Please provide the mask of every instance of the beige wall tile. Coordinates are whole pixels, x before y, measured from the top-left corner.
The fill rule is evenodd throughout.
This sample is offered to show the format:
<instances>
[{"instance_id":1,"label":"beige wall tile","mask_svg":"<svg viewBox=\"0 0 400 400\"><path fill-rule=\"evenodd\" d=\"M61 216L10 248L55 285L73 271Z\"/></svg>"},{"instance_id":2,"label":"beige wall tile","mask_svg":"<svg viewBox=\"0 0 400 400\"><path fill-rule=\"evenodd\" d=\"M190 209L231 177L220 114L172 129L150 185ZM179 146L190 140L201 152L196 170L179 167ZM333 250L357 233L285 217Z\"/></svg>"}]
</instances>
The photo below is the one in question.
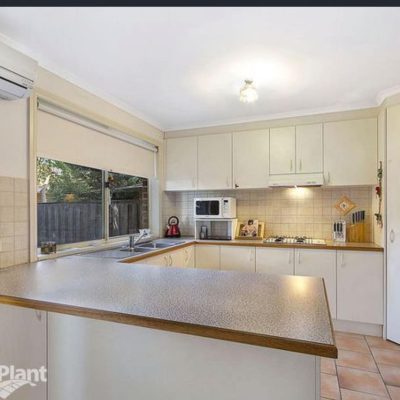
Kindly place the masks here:
<instances>
[{"instance_id":1,"label":"beige wall tile","mask_svg":"<svg viewBox=\"0 0 400 400\"><path fill-rule=\"evenodd\" d=\"M10 237L6 237L0 238L0 244L1 252L5 252L14 251L14 236L8 236Z\"/></svg>"},{"instance_id":2,"label":"beige wall tile","mask_svg":"<svg viewBox=\"0 0 400 400\"><path fill-rule=\"evenodd\" d=\"M14 236L14 223L12 222L2 222L4 223L0 223L0 237L5 237Z\"/></svg>"},{"instance_id":3,"label":"beige wall tile","mask_svg":"<svg viewBox=\"0 0 400 400\"><path fill-rule=\"evenodd\" d=\"M0 206L14 206L14 193L12 192L0 192Z\"/></svg>"},{"instance_id":4,"label":"beige wall tile","mask_svg":"<svg viewBox=\"0 0 400 400\"><path fill-rule=\"evenodd\" d=\"M14 181L14 191L17 192L27 193L28 191L28 181L27 179L19 178L15 178Z\"/></svg>"},{"instance_id":5,"label":"beige wall tile","mask_svg":"<svg viewBox=\"0 0 400 400\"><path fill-rule=\"evenodd\" d=\"M13 192L14 190L14 178L8 177L0 177L0 192Z\"/></svg>"},{"instance_id":6,"label":"beige wall tile","mask_svg":"<svg viewBox=\"0 0 400 400\"><path fill-rule=\"evenodd\" d=\"M23 264L28 262L29 258L28 250L16 250L14 254L14 264L16 265Z\"/></svg>"},{"instance_id":7,"label":"beige wall tile","mask_svg":"<svg viewBox=\"0 0 400 400\"><path fill-rule=\"evenodd\" d=\"M25 250L29 249L29 236L27 232L26 234L22 235L16 235L15 237L14 250Z\"/></svg>"},{"instance_id":8,"label":"beige wall tile","mask_svg":"<svg viewBox=\"0 0 400 400\"><path fill-rule=\"evenodd\" d=\"M29 231L29 226L28 222L15 222L14 225L14 233L16 236L19 235L26 235Z\"/></svg>"},{"instance_id":9,"label":"beige wall tile","mask_svg":"<svg viewBox=\"0 0 400 400\"><path fill-rule=\"evenodd\" d=\"M17 222L28 222L29 220L29 216L28 207L15 207L14 210L14 221Z\"/></svg>"},{"instance_id":10,"label":"beige wall tile","mask_svg":"<svg viewBox=\"0 0 400 400\"><path fill-rule=\"evenodd\" d=\"M14 251L9 251L7 252L0 252L0 268L3 268L8 267L14 265Z\"/></svg>"},{"instance_id":11,"label":"beige wall tile","mask_svg":"<svg viewBox=\"0 0 400 400\"><path fill-rule=\"evenodd\" d=\"M28 195L27 193L19 192L15 192L14 195L14 203L15 207L28 207Z\"/></svg>"},{"instance_id":12,"label":"beige wall tile","mask_svg":"<svg viewBox=\"0 0 400 400\"><path fill-rule=\"evenodd\" d=\"M0 222L13 222L14 220L14 207L10 206L0 206Z\"/></svg>"}]
</instances>

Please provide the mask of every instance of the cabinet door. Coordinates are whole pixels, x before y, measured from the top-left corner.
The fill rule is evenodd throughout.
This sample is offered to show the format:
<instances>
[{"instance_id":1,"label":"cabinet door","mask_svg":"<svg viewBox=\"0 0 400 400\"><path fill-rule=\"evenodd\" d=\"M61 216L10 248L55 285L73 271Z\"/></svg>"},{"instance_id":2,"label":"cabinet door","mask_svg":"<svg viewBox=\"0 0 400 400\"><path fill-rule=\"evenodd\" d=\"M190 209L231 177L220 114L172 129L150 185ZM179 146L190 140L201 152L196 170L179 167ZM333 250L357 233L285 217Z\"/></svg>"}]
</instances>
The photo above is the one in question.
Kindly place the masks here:
<instances>
[{"instance_id":1,"label":"cabinet door","mask_svg":"<svg viewBox=\"0 0 400 400\"><path fill-rule=\"evenodd\" d=\"M214 135L198 136L198 189L226 189L232 187L232 134L218 134Z\"/></svg>"},{"instance_id":2,"label":"cabinet door","mask_svg":"<svg viewBox=\"0 0 400 400\"><path fill-rule=\"evenodd\" d=\"M192 268L196 267L195 266L194 246L192 244L192 246L184 248L183 250L184 258L184 263L185 267Z\"/></svg>"},{"instance_id":3,"label":"cabinet door","mask_svg":"<svg viewBox=\"0 0 400 400\"><path fill-rule=\"evenodd\" d=\"M294 275L294 249L288 248L269 248L256 248L256 272L272 274L281 274Z\"/></svg>"},{"instance_id":4,"label":"cabinet door","mask_svg":"<svg viewBox=\"0 0 400 400\"><path fill-rule=\"evenodd\" d=\"M285 127L283 128L274 128L270 129L270 174L290 174L295 172L295 127Z\"/></svg>"},{"instance_id":5,"label":"cabinet door","mask_svg":"<svg viewBox=\"0 0 400 400\"><path fill-rule=\"evenodd\" d=\"M196 268L213 269L220 270L220 246L216 245L196 245L195 252Z\"/></svg>"},{"instance_id":6,"label":"cabinet door","mask_svg":"<svg viewBox=\"0 0 400 400\"><path fill-rule=\"evenodd\" d=\"M185 137L183 138L172 138L166 140L165 167L165 186L166 190L194 190L197 186L197 137Z\"/></svg>"},{"instance_id":7,"label":"cabinet door","mask_svg":"<svg viewBox=\"0 0 400 400\"><path fill-rule=\"evenodd\" d=\"M324 278L330 310L332 318L336 318L336 251L332 250L304 249L295 249L295 275L320 277Z\"/></svg>"},{"instance_id":8,"label":"cabinet door","mask_svg":"<svg viewBox=\"0 0 400 400\"><path fill-rule=\"evenodd\" d=\"M34 369L39 369L43 366L47 369L47 313L42 311L0 304L0 364L8 366L14 365L15 368ZM41 400L46 399L46 383L39 383L34 388L27 385L22 389L18 390L10 399L27 400ZM3 381L7 380L7 377L3 377ZM2 394L6 394L3 390Z\"/></svg>"},{"instance_id":9,"label":"cabinet door","mask_svg":"<svg viewBox=\"0 0 400 400\"><path fill-rule=\"evenodd\" d=\"M353 321L377 324L383 324L383 253L377 252L347 251L338 251L338 256L337 276L338 282L337 286L338 306L337 315L338 319L343 320Z\"/></svg>"},{"instance_id":10,"label":"cabinet door","mask_svg":"<svg viewBox=\"0 0 400 400\"><path fill-rule=\"evenodd\" d=\"M360 120L333 122L324 124L324 164L325 182L330 185L371 185L376 184L377 152L377 119L374 118Z\"/></svg>"},{"instance_id":11,"label":"cabinet door","mask_svg":"<svg viewBox=\"0 0 400 400\"><path fill-rule=\"evenodd\" d=\"M222 245L220 255L221 264L221 270L229 270L249 272L255 272L255 248L248 246L238 246Z\"/></svg>"},{"instance_id":12,"label":"cabinet door","mask_svg":"<svg viewBox=\"0 0 400 400\"><path fill-rule=\"evenodd\" d=\"M164 254L168 257L167 260L167 266L170 267L176 267L185 268L185 255L182 248L179 250L171 251Z\"/></svg>"},{"instance_id":13,"label":"cabinet door","mask_svg":"<svg viewBox=\"0 0 400 400\"><path fill-rule=\"evenodd\" d=\"M160 255L151 257L145 260L147 265L163 266L165 267L169 265L170 261L168 255L168 253L165 253ZM138 264L141 263L139 260Z\"/></svg>"},{"instance_id":14,"label":"cabinet door","mask_svg":"<svg viewBox=\"0 0 400 400\"><path fill-rule=\"evenodd\" d=\"M386 227L387 237L387 280L387 338L400 344L400 270L399 266L400 254L400 190L398 184L398 176L400 169L400 156L399 152L400 146L400 105L387 108L387 179L386 186L391 189L386 191L387 205L387 223Z\"/></svg>"},{"instance_id":15,"label":"cabinet door","mask_svg":"<svg viewBox=\"0 0 400 400\"><path fill-rule=\"evenodd\" d=\"M323 172L323 145L322 124L313 124L311 125L306 125L296 126L296 173L319 173Z\"/></svg>"},{"instance_id":16,"label":"cabinet door","mask_svg":"<svg viewBox=\"0 0 400 400\"><path fill-rule=\"evenodd\" d=\"M268 187L269 164L269 129L264 130L243 132L238 132L233 134L233 164L234 188L264 188Z\"/></svg>"}]
</instances>

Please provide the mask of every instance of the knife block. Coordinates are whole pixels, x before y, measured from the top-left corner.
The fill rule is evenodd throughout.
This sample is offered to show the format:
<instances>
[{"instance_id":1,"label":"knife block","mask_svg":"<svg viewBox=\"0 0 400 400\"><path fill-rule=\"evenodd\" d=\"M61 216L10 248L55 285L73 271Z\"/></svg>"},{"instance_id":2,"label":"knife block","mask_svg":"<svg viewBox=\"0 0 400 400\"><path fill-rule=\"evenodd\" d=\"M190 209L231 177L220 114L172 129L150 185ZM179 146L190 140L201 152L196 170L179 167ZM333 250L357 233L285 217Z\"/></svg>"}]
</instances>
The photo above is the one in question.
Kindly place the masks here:
<instances>
[{"instance_id":1,"label":"knife block","mask_svg":"<svg viewBox=\"0 0 400 400\"><path fill-rule=\"evenodd\" d=\"M366 231L365 222L359 222L354 224L350 224L348 227L347 233L348 241L351 242L355 242L359 243L364 242L366 241L365 237Z\"/></svg>"}]
</instances>

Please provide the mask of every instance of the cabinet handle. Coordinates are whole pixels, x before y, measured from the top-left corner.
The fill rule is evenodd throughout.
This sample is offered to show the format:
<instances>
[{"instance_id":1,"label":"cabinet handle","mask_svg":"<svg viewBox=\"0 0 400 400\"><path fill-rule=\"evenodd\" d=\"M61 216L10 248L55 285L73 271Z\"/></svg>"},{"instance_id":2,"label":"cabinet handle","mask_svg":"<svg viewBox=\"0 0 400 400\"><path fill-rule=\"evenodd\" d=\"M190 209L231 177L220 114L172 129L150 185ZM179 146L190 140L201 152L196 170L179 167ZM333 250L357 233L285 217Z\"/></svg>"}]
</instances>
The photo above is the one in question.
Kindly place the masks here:
<instances>
[{"instance_id":1,"label":"cabinet handle","mask_svg":"<svg viewBox=\"0 0 400 400\"><path fill-rule=\"evenodd\" d=\"M173 261L171 255L169 255L169 266L172 266Z\"/></svg>"},{"instance_id":2,"label":"cabinet handle","mask_svg":"<svg viewBox=\"0 0 400 400\"><path fill-rule=\"evenodd\" d=\"M329 171L327 174L327 183L330 183L331 180L330 173Z\"/></svg>"},{"instance_id":3,"label":"cabinet handle","mask_svg":"<svg viewBox=\"0 0 400 400\"><path fill-rule=\"evenodd\" d=\"M239 186L236 182L235 184L235 188L238 188Z\"/></svg>"},{"instance_id":4,"label":"cabinet handle","mask_svg":"<svg viewBox=\"0 0 400 400\"><path fill-rule=\"evenodd\" d=\"M169 256L164 256L164 258L166 266L169 266L168 257Z\"/></svg>"},{"instance_id":5,"label":"cabinet handle","mask_svg":"<svg viewBox=\"0 0 400 400\"><path fill-rule=\"evenodd\" d=\"M298 251L298 264L302 263L301 262L301 254L299 250Z\"/></svg>"},{"instance_id":6,"label":"cabinet handle","mask_svg":"<svg viewBox=\"0 0 400 400\"><path fill-rule=\"evenodd\" d=\"M344 257L344 253L342 251L341 254L341 267L344 267L345 265Z\"/></svg>"},{"instance_id":7,"label":"cabinet handle","mask_svg":"<svg viewBox=\"0 0 400 400\"><path fill-rule=\"evenodd\" d=\"M41 311L35 311L36 317L38 321L41 321L42 319L42 315Z\"/></svg>"},{"instance_id":8,"label":"cabinet handle","mask_svg":"<svg viewBox=\"0 0 400 400\"><path fill-rule=\"evenodd\" d=\"M394 243L395 239L395 233L393 229L391 229L389 237L391 243Z\"/></svg>"},{"instance_id":9,"label":"cabinet handle","mask_svg":"<svg viewBox=\"0 0 400 400\"><path fill-rule=\"evenodd\" d=\"M229 183L229 177L227 177L226 180L226 186L229 187L230 186Z\"/></svg>"}]
</instances>

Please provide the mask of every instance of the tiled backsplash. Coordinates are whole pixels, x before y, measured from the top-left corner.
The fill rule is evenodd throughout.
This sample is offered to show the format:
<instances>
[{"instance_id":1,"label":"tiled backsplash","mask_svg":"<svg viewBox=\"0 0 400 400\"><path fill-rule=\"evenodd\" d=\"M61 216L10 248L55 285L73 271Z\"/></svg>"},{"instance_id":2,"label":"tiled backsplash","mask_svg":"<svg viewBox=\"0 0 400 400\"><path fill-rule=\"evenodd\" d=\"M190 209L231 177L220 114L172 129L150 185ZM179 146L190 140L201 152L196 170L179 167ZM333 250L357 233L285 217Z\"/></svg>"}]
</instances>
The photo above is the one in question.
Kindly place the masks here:
<instances>
[{"instance_id":1,"label":"tiled backsplash","mask_svg":"<svg viewBox=\"0 0 400 400\"><path fill-rule=\"evenodd\" d=\"M28 262L29 256L29 225L28 192L28 180L20 178L0 177L0 268Z\"/></svg>"},{"instance_id":2,"label":"tiled backsplash","mask_svg":"<svg viewBox=\"0 0 400 400\"><path fill-rule=\"evenodd\" d=\"M237 198L237 215L239 222L252 218L265 222L265 236L276 235L304 235L316 238L327 239L332 239L332 223L339 219L340 215L334 206L343 195L347 196L357 205L353 211L366 210L366 241L372 241L371 226L371 208L373 188L369 187L346 187L338 188L319 187L317 188L279 188L254 190L183 192L163 192L163 223L165 227L169 216L176 215L180 220L180 227L183 235L194 236L193 202L195 197L211 197L228 196ZM346 219L349 223L350 212Z\"/></svg>"}]
</instances>

